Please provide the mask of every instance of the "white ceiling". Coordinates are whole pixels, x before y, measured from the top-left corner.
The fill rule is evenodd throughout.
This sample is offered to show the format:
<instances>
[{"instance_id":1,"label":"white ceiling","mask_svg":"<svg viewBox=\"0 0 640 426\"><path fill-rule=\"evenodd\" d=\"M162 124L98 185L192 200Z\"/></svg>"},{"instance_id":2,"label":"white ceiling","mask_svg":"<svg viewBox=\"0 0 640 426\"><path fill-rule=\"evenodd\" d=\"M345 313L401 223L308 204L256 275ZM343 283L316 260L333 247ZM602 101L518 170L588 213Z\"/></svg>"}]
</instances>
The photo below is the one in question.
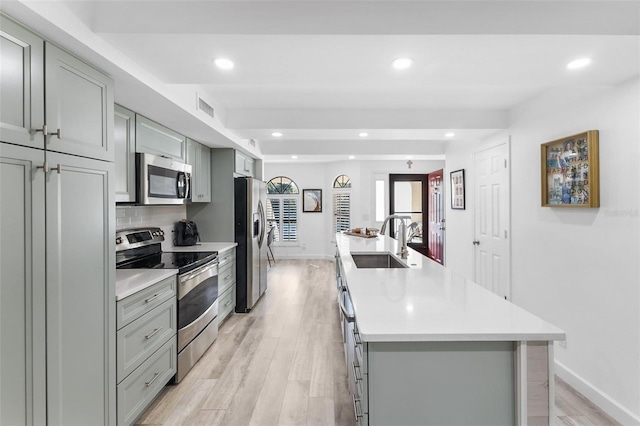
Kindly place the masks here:
<instances>
[{"instance_id":1,"label":"white ceiling","mask_svg":"<svg viewBox=\"0 0 640 426\"><path fill-rule=\"evenodd\" d=\"M562 86L613 86L638 75L640 66L640 9L637 1L374 1L306 0L290 1L64 1L56 2L56 15L62 7L93 40L69 44L69 49L99 48L140 68L167 90L175 92L194 87L215 105L227 137L236 140L256 139L267 161L288 158L292 153L326 159L334 155L354 154L361 157L394 154L430 158L443 154L446 131L456 132L455 139L480 140L508 126L508 111L542 92ZM110 59L115 65L103 65L116 79L116 100L126 106L144 108L117 60ZM23 6L47 19L54 13L49 2L20 1ZM590 68L568 72L566 63L583 55L594 59ZM403 56L414 58L414 66L404 72L390 68L391 60ZM217 70L211 60L222 55L236 62L233 71ZM166 107L149 107L145 114L152 116ZM284 134L280 139L270 135L274 130ZM362 130L370 133L367 139L357 136Z\"/></svg>"}]
</instances>

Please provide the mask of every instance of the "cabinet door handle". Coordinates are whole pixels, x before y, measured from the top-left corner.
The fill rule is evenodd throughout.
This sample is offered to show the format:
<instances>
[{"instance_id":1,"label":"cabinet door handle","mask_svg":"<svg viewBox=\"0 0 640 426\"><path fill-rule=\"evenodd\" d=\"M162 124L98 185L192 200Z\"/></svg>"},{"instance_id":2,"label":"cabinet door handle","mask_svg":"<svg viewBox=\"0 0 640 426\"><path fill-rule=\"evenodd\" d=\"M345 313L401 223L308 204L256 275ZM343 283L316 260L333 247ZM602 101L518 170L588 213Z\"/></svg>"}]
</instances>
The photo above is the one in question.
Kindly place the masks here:
<instances>
[{"instance_id":1,"label":"cabinet door handle","mask_svg":"<svg viewBox=\"0 0 640 426\"><path fill-rule=\"evenodd\" d=\"M155 294L155 295L147 299L145 299L145 303L149 303L153 301L154 300L159 297L160 294Z\"/></svg>"},{"instance_id":2,"label":"cabinet door handle","mask_svg":"<svg viewBox=\"0 0 640 426\"><path fill-rule=\"evenodd\" d=\"M145 336L145 339L150 339L159 332L162 328L163 327L159 327L159 328L154 329L154 331L150 333L151 334Z\"/></svg>"},{"instance_id":3,"label":"cabinet door handle","mask_svg":"<svg viewBox=\"0 0 640 426\"><path fill-rule=\"evenodd\" d=\"M156 372L154 375L154 376L149 382L145 382L145 386L149 388L160 375L160 372Z\"/></svg>"},{"instance_id":4,"label":"cabinet door handle","mask_svg":"<svg viewBox=\"0 0 640 426\"><path fill-rule=\"evenodd\" d=\"M34 129L34 132L42 132L45 137L48 136L57 136L58 139L61 139L61 130L59 127L56 132L52 133L48 133L48 126L45 124L44 124L41 129Z\"/></svg>"}]
</instances>

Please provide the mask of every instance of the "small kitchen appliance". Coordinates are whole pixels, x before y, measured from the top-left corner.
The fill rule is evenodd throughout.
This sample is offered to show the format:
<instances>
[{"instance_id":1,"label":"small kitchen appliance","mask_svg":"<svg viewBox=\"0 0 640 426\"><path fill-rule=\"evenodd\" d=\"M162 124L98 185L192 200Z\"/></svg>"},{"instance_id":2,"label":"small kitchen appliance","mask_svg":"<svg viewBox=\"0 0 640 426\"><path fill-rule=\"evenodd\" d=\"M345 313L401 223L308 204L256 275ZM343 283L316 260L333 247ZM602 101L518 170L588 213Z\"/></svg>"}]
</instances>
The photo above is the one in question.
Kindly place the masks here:
<instances>
[{"instance_id":1,"label":"small kitchen appliance","mask_svg":"<svg viewBox=\"0 0 640 426\"><path fill-rule=\"evenodd\" d=\"M175 224L174 234L174 238L173 242L174 246L194 246L199 239L199 235L196 223L185 219L180 221Z\"/></svg>"},{"instance_id":2,"label":"small kitchen appliance","mask_svg":"<svg viewBox=\"0 0 640 426\"><path fill-rule=\"evenodd\" d=\"M137 203L144 205L174 205L186 204L191 202L191 180L192 166L172 159L144 153L136 153L136 172L137 194Z\"/></svg>"}]
</instances>

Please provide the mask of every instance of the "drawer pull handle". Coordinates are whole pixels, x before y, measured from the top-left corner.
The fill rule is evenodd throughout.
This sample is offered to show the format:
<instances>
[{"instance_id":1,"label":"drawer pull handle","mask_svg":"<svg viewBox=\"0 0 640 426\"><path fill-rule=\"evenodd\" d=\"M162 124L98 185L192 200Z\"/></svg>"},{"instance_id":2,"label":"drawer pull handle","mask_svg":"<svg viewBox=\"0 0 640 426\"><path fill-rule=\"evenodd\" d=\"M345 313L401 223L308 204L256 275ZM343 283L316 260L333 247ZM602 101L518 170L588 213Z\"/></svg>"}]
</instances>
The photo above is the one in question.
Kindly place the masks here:
<instances>
[{"instance_id":1,"label":"drawer pull handle","mask_svg":"<svg viewBox=\"0 0 640 426\"><path fill-rule=\"evenodd\" d=\"M155 295L147 299L145 299L145 303L149 303L158 298L160 294L155 294Z\"/></svg>"},{"instance_id":2,"label":"drawer pull handle","mask_svg":"<svg viewBox=\"0 0 640 426\"><path fill-rule=\"evenodd\" d=\"M224 281L225 279L225 281L230 279L231 277L232 276L229 275L225 276Z\"/></svg>"},{"instance_id":3,"label":"drawer pull handle","mask_svg":"<svg viewBox=\"0 0 640 426\"><path fill-rule=\"evenodd\" d=\"M149 382L145 382L145 386L149 388L160 375L160 372L156 372L154 375L154 376Z\"/></svg>"},{"instance_id":4,"label":"drawer pull handle","mask_svg":"<svg viewBox=\"0 0 640 426\"><path fill-rule=\"evenodd\" d=\"M150 339L159 332L162 328L163 327L161 327L154 329L150 334L145 336L145 339Z\"/></svg>"},{"instance_id":5,"label":"drawer pull handle","mask_svg":"<svg viewBox=\"0 0 640 426\"><path fill-rule=\"evenodd\" d=\"M231 304L233 302L230 300L226 302L224 306L226 307L227 306Z\"/></svg>"},{"instance_id":6,"label":"drawer pull handle","mask_svg":"<svg viewBox=\"0 0 640 426\"><path fill-rule=\"evenodd\" d=\"M353 331L354 343L354 347L356 347L362 345L362 341L360 335L361 334L354 329Z\"/></svg>"},{"instance_id":7,"label":"drawer pull handle","mask_svg":"<svg viewBox=\"0 0 640 426\"><path fill-rule=\"evenodd\" d=\"M356 382L361 381L362 381L362 375L358 373L360 373L360 366L354 362L352 363L353 367L354 377L356 381Z\"/></svg>"},{"instance_id":8,"label":"drawer pull handle","mask_svg":"<svg viewBox=\"0 0 640 426\"><path fill-rule=\"evenodd\" d=\"M354 408L355 418L356 424L358 421L360 420L358 419L363 417L363 415L361 407L360 399L353 396L353 402Z\"/></svg>"}]
</instances>

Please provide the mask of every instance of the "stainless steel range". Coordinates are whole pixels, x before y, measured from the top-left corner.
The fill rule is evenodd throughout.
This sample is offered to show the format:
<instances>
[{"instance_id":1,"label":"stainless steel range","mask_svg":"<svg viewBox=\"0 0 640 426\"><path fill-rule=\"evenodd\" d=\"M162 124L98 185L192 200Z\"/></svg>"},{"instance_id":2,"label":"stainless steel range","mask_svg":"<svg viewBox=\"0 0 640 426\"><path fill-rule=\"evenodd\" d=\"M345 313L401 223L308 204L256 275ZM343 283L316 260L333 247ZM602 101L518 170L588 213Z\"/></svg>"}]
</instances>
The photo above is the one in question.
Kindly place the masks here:
<instances>
[{"instance_id":1,"label":"stainless steel range","mask_svg":"<svg viewBox=\"0 0 640 426\"><path fill-rule=\"evenodd\" d=\"M178 343L178 363L175 383L180 382L186 374L218 336L218 252L162 252L161 243L164 239L164 232L159 228L138 228L119 231L116 235L116 265L118 269L178 269L177 321L178 325L177 339Z\"/></svg>"}]
</instances>

